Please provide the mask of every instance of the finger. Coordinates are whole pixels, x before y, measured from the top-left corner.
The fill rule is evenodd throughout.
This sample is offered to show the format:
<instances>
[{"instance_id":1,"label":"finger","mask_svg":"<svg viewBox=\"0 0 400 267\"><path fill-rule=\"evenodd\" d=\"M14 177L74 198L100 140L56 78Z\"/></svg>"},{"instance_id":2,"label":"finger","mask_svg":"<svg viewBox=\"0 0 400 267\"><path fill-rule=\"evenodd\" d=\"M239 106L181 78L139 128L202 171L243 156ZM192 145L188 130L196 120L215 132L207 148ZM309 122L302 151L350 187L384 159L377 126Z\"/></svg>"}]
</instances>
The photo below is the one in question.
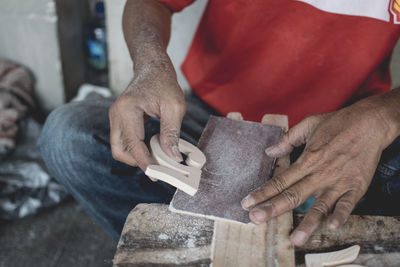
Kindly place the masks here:
<instances>
[{"instance_id":1,"label":"finger","mask_svg":"<svg viewBox=\"0 0 400 267\"><path fill-rule=\"evenodd\" d=\"M346 193L338 200L338 201L335 206L334 212L329 216L328 221L328 226L330 230L336 230L340 228L347 220L354 208L356 204L359 199L356 192L354 191L350 191Z\"/></svg>"},{"instance_id":2,"label":"finger","mask_svg":"<svg viewBox=\"0 0 400 267\"><path fill-rule=\"evenodd\" d=\"M146 170L147 166L153 164L157 164L151 155L147 147L144 142L145 133L144 128L144 122L143 111L135 108L135 111L125 115L130 117L121 120L121 121L128 122L130 121L131 123L124 123L121 131L122 139L121 137L123 150L129 153L136 161L139 167L144 171Z\"/></svg>"},{"instance_id":3,"label":"finger","mask_svg":"<svg viewBox=\"0 0 400 267\"><path fill-rule=\"evenodd\" d=\"M321 223L328 215L330 211L331 211L337 200L341 195L335 191L328 191L318 198L316 200L297 228L293 232L290 237L293 244L297 246L302 246L308 240L311 235L318 227Z\"/></svg>"},{"instance_id":4,"label":"finger","mask_svg":"<svg viewBox=\"0 0 400 267\"><path fill-rule=\"evenodd\" d=\"M300 168L299 164L295 163L281 174L276 176L269 180L268 180L266 184L259 188L254 191L244 198L241 203L243 209L248 210L260 203L264 202L281 193L307 175L306 168Z\"/></svg>"},{"instance_id":5,"label":"finger","mask_svg":"<svg viewBox=\"0 0 400 267\"><path fill-rule=\"evenodd\" d=\"M131 154L123 150L122 143L121 137L122 138L120 122L118 115L114 110L112 106L109 111L110 131L110 143L112 155L114 159L134 167L138 166L136 161L132 156Z\"/></svg>"},{"instance_id":6,"label":"finger","mask_svg":"<svg viewBox=\"0 0 400 267\"><path fill-rule=\"evenodd\" d=\"M303 144L305 144L308 137L311 133L310 128L311 130L310 123L314 122L315 120L308 118L306 118L298 124L293 127L287 133L283 135L278 144L268 147L265 151L268 156L273 157L282 157L291 153L294 148Z\"/></svg>"},{"instance_id":7,"label":"finger","mask_svg":"<svg viewBox=\"0 0 400 267\"><path fill-rule=\"evenodd\" d=\"M271 125L277 126L282 128L286 131L288 131L288 118L286 115L270 114L265 114L262 118L261 122L262 124Z\"/></svg>"},{"instance_id":8,"label":"finger","mask_svg":"<svg viewBox=\"0 0 400 267\"><path fill-rule=\"evenodd\" d=\"M180 130L182 122L183 117L186 110L185 104L175 103L165 105L161 108L160 125L160 143L161 147L166 154L170 157L174 159L178 162L182 162L183 158L178 148L178 144L180 136Z\"/></svg>"},{"instance_id":9,"label":"finger","mask_svg":"<svg viewBox=\"0 0 400 267\"><path fill-rule=\"evenodd\" d=\"M277 196L270 200L260 204L256 206L250 211L249 216L252 221L257 224L265 222L290 210L294 209L300 205L306 200L313 195L316 190L311 186L309 181L302 180L293 186L287 189Z\"/></svg>"},{"instance_id":10,"label":"finger","mask_svg":"<svg viewBox=\"0 0 400 267\"><path fill-rule=\"evenodd\" d=\"M243 119L243 117L241 113L239 112L229 112L226 117L233 120L237 120L242 121Z\"/></svg>"}]
</instances>

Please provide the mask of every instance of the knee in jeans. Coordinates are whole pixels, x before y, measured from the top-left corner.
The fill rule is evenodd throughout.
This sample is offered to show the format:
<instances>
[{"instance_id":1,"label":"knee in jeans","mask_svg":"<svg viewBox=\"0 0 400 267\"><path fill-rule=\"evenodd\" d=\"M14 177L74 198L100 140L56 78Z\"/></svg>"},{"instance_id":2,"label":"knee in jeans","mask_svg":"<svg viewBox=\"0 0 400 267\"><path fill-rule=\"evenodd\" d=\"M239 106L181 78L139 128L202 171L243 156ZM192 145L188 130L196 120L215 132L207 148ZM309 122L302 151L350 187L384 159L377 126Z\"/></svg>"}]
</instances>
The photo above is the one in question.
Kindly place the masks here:
<instances>
[{"instance_id":1,"label":"knee in jeans","mask_svg":"<svg viewBox=\"0 0 400 267\"><path fill-rule=\"evenodd\" d=\"M56 165L64 164L67 159L66 157L71 157L71 153L76 153L84 147L74 145L79 137L88 133L90 129L86 118L88 113L83 105L78 102L64 105L54 110L48 117L44 125L38 141L38 146L41 154L47 165L50 169Z\"/></svg>"}]
</instances>

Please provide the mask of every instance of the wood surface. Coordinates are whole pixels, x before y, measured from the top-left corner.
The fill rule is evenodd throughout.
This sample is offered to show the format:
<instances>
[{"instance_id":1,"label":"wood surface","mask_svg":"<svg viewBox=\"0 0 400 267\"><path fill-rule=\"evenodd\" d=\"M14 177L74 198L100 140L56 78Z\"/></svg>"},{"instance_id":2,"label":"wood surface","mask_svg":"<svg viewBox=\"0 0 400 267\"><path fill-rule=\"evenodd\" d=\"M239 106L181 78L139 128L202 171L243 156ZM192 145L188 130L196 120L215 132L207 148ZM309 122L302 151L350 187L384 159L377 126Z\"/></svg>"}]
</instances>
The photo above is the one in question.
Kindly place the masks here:
<instances>
[{"instance_id":1,"label":"wood surface","mask_svg":"<svg viewBox=\"0 0 400 267\"><path fill-rule=\"evenodd\" d=\"M170 212L167 205L157 204L139 204L131 211L125 223L114 259L114 267L169 266L210 266L214 259L213 267L221 261L232 266L275 266L274 253L278 252L277 256L280 266L293 266L291 254L285 256L285 251L293 249L287 239L277 241L273 233L277 231L285 235L291 230L284 227L270 227L268 236L267 225L252 228L240 227L236 224L219 226L212 221L204 218L183 215ZM296 266L305 266L304 257L306 253L318 253L334 251L356 245L360 245L360 253L354 263L363 266L380 267L398 267L400 262L400 218L396 217L364 216L351 215L342 229L335 232L329 231L325 223L312 235L310 240L302 247L296 247ZM304 214L295 214L295 227L299 222ZM212 254L212 246L219 246L219 251ZM275 223L279 224L284 217L280 216ZM278 250L274 247L276 243L282 247ZM265 252L255 248L259 246L263 247ZM235 253L244 257L234 257ZM260 239L265 233L267 233L264 239ZM225 246L221 245L222 241L226 242ZM218 239L220 244L215 244ZM289 262L285 262L285 257Z\"/></svg>"},{"instance_id":2,"label":"wood surface","mask_svg":"<svg viewBox=\"0 0 400 267\"><path fill-rule=\"evenodd\" d=\"M314 253L305 255L305 261L306 267L315 267L336 266L346 264L350 264L357 258L360 248L357 244L348 248L336 251L321 253Z\"/></svg>"},{"instance_id":3,"label":"wood surface","mask_svg":"<svg viewBox=\"0 0 400 267\"><path fill-rule=\"evenodd\" d=\"M211 220L172 213L168 210L168 205L158 204L139 204L129 214L126 221L118 244L116 253L113 262L115 267L176 266L209 266L211 262L211 246L214 229L214 222Z\"/></svg>"}]
</instances>

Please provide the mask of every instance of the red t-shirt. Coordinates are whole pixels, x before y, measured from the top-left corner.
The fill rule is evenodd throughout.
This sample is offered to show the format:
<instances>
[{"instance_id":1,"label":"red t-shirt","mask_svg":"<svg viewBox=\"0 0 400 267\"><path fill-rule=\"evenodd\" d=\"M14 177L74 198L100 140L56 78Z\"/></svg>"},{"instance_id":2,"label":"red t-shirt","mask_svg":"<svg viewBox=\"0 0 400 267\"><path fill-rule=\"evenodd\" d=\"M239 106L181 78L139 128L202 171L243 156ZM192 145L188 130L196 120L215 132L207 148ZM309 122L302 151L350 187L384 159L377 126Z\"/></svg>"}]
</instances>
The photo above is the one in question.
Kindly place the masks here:
<instances>
[{"instance_id":1,"label":"red t-shirt","mask_svg":"<svg viewBox=\"0 0 400 267\"><path fill-rule=\"evenodd\" d=\"M223 114L232 111L240 111L247 120L259 121L265 113L288 114L290 125L296 124L307 115L334 111L347 104L367 96L389 90L391 85L389 67L392 50L399 36L400 28L397 24L400 20L400 0L237 0L233 1L219 0L209 0L182 69L193 90L207 103ZM192 0L158 0L176 13L194 1Z\"/></svg>"}]
</instances>

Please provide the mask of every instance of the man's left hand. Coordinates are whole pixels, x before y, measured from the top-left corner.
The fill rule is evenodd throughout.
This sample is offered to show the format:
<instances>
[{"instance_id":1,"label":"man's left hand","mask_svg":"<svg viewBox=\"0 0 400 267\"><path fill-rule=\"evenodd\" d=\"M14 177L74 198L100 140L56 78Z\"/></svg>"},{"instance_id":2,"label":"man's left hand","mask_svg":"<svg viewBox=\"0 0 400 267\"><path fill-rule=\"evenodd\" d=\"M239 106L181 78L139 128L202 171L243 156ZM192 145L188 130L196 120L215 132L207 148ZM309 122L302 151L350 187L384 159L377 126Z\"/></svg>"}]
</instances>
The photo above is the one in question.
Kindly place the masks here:
<instances>
[{"instance_id":1,"label":"man's left hand","mask_svg":"<svg viewBox=\"0 0 400 267\"><path fill-rule=\"evenodd\" d=\"M394 139L392 127L379 108L384 104L378 96L364 100L335 112L321 115L316 115L308 117L288 131L281 139L278 144L267 149L266 153L272 157L281 157L289 154L296 147L306 143L304 151L297 161L283 173L270 179L264 186L256 190L243 199L242 204L243 208L250 211L250 219L256 224L264 222L287 211L294 209L313 196L316 200L300 224L291 235L291 242L298 246L303 245L320 224L324 218L328 217L328 227L332 230L336 230L344 224L357 203L366 192L374 174L382 152Z\"/></svg>"}]
</instances>

